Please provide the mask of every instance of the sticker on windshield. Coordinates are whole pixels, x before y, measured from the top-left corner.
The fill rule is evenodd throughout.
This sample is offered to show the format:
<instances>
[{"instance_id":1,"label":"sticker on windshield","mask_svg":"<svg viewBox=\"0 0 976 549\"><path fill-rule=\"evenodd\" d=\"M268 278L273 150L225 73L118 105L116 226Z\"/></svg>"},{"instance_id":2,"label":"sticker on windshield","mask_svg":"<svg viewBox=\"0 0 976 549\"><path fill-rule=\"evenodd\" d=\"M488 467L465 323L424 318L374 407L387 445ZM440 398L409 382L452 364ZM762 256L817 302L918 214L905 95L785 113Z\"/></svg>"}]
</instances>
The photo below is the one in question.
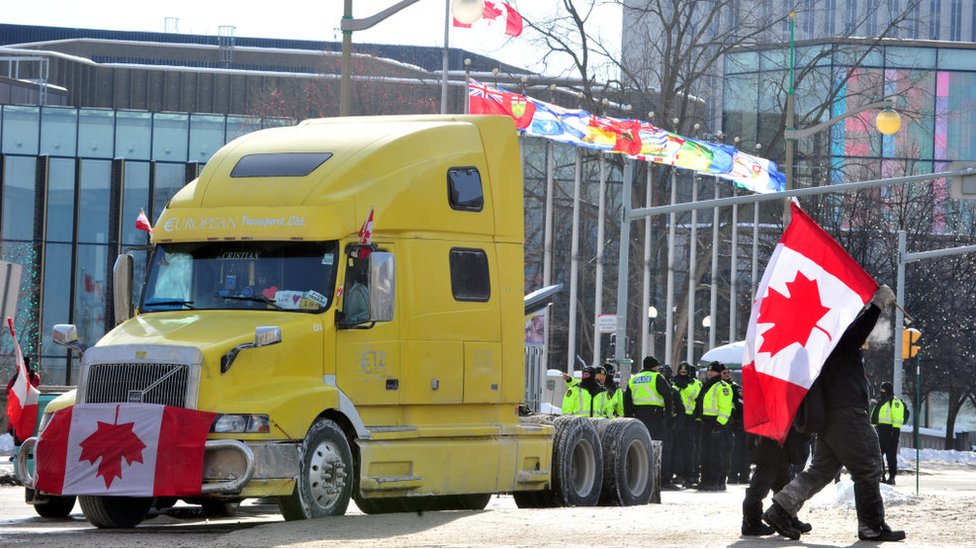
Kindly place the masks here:
<instances>
[{"instance_id":1,"label":"sticker on windshield","mask_svg":"<svg viewBox=\"0 0 976 549\"><path fill-rule=\"evenodd\" d=\"M329 265L329 266L333 265L335 260L334 255L333 253L327 253L323 256L322 260L322 264L325 265Z\"/></svg>"}]
</instances>

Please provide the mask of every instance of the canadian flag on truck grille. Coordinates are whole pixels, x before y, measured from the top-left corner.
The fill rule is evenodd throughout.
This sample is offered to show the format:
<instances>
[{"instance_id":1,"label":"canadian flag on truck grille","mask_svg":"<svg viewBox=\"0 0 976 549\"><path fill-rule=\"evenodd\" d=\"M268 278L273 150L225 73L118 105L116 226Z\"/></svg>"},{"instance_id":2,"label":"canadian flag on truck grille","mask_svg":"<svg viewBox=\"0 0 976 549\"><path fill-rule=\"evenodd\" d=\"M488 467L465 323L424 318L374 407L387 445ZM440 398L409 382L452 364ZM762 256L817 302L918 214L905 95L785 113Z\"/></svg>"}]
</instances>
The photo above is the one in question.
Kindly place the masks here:
<instances>
[{"instance_id":1,"label":"canadian flag on truck grille","mask_svg":"<svg viewBox=\"0 0 976 549\"><path fill-rule=\"evenodd\" d=\"M81 404L56 412L50 423L41 435L36 448L36 489L47 493L73 495L163 496L191 496L200 494L204 450L207 434L216 414L153 404L127 404Z\"/></svg>"}]
</instances>

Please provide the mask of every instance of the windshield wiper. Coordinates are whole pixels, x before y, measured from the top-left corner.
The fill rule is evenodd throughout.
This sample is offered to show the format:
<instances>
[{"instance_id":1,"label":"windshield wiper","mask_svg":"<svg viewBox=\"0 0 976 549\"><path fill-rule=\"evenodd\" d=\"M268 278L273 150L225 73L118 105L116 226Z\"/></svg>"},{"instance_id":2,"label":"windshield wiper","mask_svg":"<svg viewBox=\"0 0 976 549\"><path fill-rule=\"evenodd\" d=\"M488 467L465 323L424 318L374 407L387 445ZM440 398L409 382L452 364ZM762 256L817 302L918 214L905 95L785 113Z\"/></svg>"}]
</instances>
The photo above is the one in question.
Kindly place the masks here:
<instances>
[{"instance_id":1,"label":"windshield wiper","mask_svg":"<svg viewBox=\"0 0 976 549\"><path fill-rule=\"evenodd\" d=\"M145 307L166 306L176 305L180 305L189 309L197 309L192 305L193 301L189 300L168 299L164 300L158 300L150 301L148 300L144 303Z\"/></svg>"},{"instance_id":2,"label":"windshield wiper","mask_svg":"<svg viewBox=\"0 0 976 549\"><path fill-rule=\"evenodd\" d=\"M217 297L223 299L224 299L255 302L270 305L276 309L280 309L275 301L267 298L254 296L245 296L223 295L218 294Z\"/></svg>"}]
</instances>

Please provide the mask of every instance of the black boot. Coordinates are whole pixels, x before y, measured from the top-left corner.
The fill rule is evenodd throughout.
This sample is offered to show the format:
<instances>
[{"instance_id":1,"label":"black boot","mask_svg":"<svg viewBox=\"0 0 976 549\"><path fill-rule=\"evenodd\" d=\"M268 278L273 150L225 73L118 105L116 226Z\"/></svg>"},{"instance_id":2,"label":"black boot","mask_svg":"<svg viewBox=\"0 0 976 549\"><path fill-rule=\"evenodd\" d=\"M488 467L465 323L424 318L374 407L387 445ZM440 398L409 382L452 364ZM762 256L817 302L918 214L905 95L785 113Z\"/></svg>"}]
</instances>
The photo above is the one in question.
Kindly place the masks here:
<instances>
[{"instance_id":1,"label":"black boot","mask_svg":"<svg viewBox=\"0 0 976 549\"><path fill-rule=\"evenodd\" d=\"M860 527L858 533L859 540L886 542L889 541L900 541L906 539L906 533L902 530L892 530L886 523L882 523L880 527L876 529Z\"/></svg>"},{"instance_id":2,"label":"black boot","mask_svg":"<svg viewBox=\"0 0 976 549\"><path fill-rule=\"evenodd\" d=\"M791 523L793 526L795 528L803 534L809 533L812 529L812 524L804 522L800 520L796 517L791 517Z\"/></svg>"},{"instance_id":3,"label":"black boot","mask_svg":"<svg viewBox=\"0 0 976 549\"><path fill-rule=\"evenodd\" d=\"M775 534L776 530L772 527L762 522L762 520L757 518L751 519L743 518L741 529L742 536L763 536Z\"/></svg>"},{"instance_id":4,"label":"black boot","mask_svg":"<svg viewBox=\"0 0 976 549\"><path fill-rule=\"evenodd\" d=\"M763 515L763 520L771 526L780 534L792 540L799 540L801 536L801 532L793 526L790 514L781 506L777 502L773 502L769 509Z\"/></svg>"}]
</instances>

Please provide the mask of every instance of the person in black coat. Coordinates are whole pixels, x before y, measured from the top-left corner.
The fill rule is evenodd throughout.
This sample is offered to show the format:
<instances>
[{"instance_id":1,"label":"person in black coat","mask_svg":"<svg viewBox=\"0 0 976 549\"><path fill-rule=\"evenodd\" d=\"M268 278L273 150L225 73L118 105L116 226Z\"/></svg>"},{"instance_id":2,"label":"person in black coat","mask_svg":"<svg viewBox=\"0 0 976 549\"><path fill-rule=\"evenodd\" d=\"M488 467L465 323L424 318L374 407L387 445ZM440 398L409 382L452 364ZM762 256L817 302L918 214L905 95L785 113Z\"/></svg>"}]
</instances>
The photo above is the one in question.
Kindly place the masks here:
<instances>
[{"instance_id":1,"label":"person in black coat","mask_svg":"<svg viewBox=\"0 0 976 549\"><path fill-rule=\"evenodd\" d=\"M795 540L800 538L801 532L792 524L797 512L804 503L834 479L842 467L846 467L853 479L859 539L874 541L899 541L906 538L905 532L892 530L886 522L883 502L879 486L882 474L881 454L877 434L870 422L869 411L869 391L861 350L880 316L881 309L895 302L894 292L886 285L882 285L847 329L825 362L817 381L822 383L823 405L825 412L825 425L819 430L810 465L773 497L773 502L762 517L780 534Z\"/></svg>"},{"instance_id":2,"label":"person in black coat","mask_svg":"<svg viewBox=\"0 0 976 549\"><path fill-rule=\"evenodd\" d=\"M745 536L756 536L769 535L776 532L774 528L763 523L762 518L763 509L762 502L771 490L775 493L782 489L806 464L810 451L810 435L801 433L794 428L791 428L782 446L776 440L756 435L747 434L750 461L756 466L747 488L742 505L743 518L741 532ZM812 530L812 526L792 516L792 525L803 534Z\"/></svg>"}]
</instances>

